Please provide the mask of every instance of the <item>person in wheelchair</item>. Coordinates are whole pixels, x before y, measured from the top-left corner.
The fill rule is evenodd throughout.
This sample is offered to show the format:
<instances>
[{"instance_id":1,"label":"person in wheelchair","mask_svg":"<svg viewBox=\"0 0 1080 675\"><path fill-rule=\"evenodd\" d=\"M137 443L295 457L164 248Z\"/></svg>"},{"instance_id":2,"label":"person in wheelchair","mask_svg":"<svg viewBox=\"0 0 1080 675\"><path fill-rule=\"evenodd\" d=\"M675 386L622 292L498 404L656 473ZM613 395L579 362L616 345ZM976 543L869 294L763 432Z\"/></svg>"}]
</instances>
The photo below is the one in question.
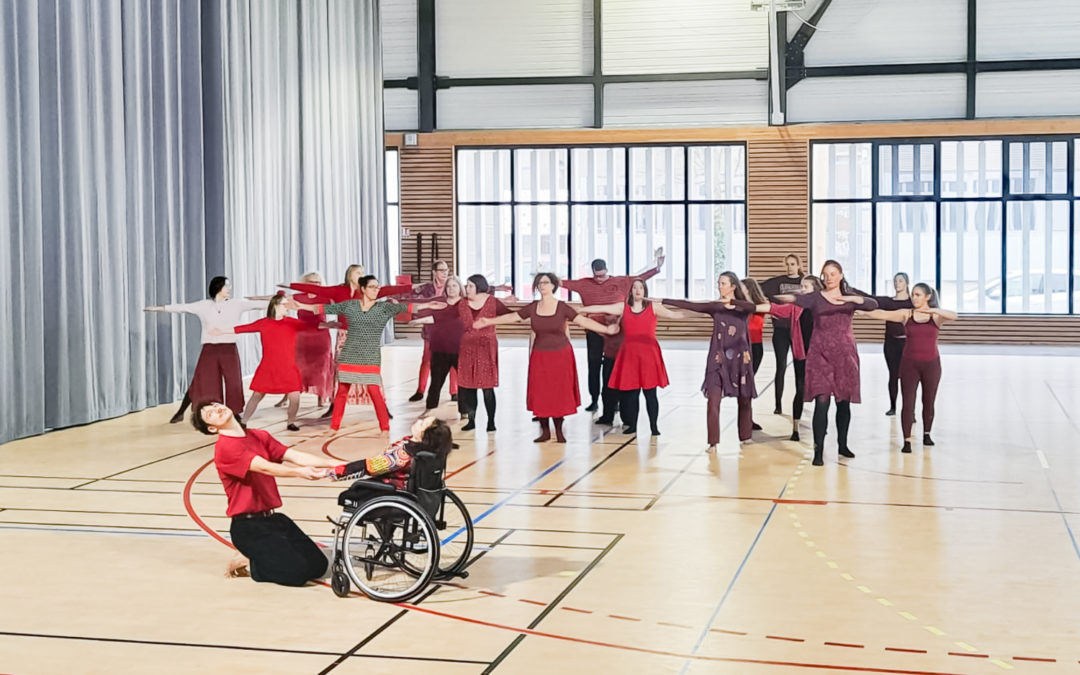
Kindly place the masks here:
<instances>
[{"instance_id":1,"label":"person in wheelchair","mask_svg":"<svg viewBox=\"0 0 1080 675\"><path fill-rule=\"evenodd\" d=\"M337 465L332 470L333 480L374 479L392 485L399 490L406 489L414 456L417 452L426 451L436 455L440 462L444 462L452 446L452 436L450 428L445 421L434 417L421 417L415 421L411 428L411 435L403 438L392 444L386 452L377 456Z\"/></svg>"},{"instance_id":2,"label":"person in wheelchair","mask_svg":"<svg viewBox=\"0 0 1080 675\"><path fill-rule=\"evenodd\" d=\"M249 576L256 581L271 582L288 586L301 586L324 575L328 565L327 557L311 539L285 514L275 512L282 504L275 477L295 477L313 480L324 479L335 464L330 458L319 457L287 447L263 430L245 428L228 406L215 402L203 402L196 406L192 415L192 425L206 435L216 435L214 461L227 498L227 515L231 517L230 535L239 555L230 562L226 576Z\"/></svg>"}]
</instances>

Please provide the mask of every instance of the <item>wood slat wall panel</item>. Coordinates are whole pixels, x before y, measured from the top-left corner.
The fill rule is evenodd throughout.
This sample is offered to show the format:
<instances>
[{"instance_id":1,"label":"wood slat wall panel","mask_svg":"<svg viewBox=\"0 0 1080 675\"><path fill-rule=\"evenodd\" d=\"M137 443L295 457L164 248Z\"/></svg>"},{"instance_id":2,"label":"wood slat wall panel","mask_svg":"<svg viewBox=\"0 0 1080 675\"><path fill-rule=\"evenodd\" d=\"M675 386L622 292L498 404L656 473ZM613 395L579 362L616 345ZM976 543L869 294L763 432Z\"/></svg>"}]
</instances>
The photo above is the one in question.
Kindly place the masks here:
<instances>
[{"instance_id":1,"label":"wood slat wall panel","mask_svg":"<svg viewBox=\"0 0 1080 675\"><path fill-rule=\"evenodd\" d=\"M431 277L430 266L434 259L431 235L436 235L440 257L454 269L454 238L453 147L407 147L400 150L400 185L401 225L410 231L410 237L403 237L401 244L401 273L412 275L415 281L428 281ZM418 268L417 259L417 237L422 237L422 260Z\"/></svg>"},{"instance_id":2,"label":"wood slat wall panel","mask_svg":"<svg viewBox=\"0 0 1080 675\"><path fill-rule=\"evenodd\" d=\"M804 139L781 138L773 140L749 140L747 150L748 192L747 211L749 275L755 278L763 279L783 273L783 257L793 252L807 261L808 247L808 177L809 143Z\"/></svg>"}]
</instances>

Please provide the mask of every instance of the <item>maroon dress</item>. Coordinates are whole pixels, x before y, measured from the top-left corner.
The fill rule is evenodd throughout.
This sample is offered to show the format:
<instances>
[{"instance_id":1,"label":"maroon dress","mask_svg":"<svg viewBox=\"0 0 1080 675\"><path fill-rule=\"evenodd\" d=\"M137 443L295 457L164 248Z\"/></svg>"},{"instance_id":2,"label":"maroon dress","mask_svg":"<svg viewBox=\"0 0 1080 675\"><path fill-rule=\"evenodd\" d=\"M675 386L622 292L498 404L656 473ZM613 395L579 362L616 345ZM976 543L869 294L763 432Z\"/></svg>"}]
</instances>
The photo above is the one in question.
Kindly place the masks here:
<instances>
[{"instance_id":1,"label":"maroon dress","mask_svg":"<svg viewBox=\"0 0 1080 675\"><path fill-rule=\"evenodd\" d=\"M580 394L574 352L566 333L566 323L576 318L577 312L564 302L559 301L554 315L546 316L538 313L539 301L535 301L518 310L519 316L529 319L535 337L529 361L526 408L540 418L559 418L574 414L580 405Z\"/></svg>"},{"instance_id":2,"label":"maroon dress","mask_svg":"<svg viewBox=\"0 0 1080 675\"><path fill-rule=\"evenodd\" d=\"M504 304L493 296L489 296L479 310L472 310L466 298L458 302L455 307L459 311L464 328L458 354L458 380L459 386L471 389L490 389L498 386L498 343L495 325L479 329L473 328L473 323L480 318L492 318L512 312Z\"/></svg>"},{"instance_id":3,"label":"maroon dress","mask_svg":"<svg viewBox=\"0 0 1080 675\"><path fill-rule=\"evenodd\" d=\"M819 396L832 396L838 401L861 402L860 389L860 365L855 338L852 328L852 316L856 310L870 311L877 308L877 303L871 298L865 298L861 305L846 302L839 304L832 303L819 292L795 296L796 304L812 313L814 323L812 340L807 355L804 400L809 402Z\"/></svg>"},{"instance_id":4,"label":"maroon dress","mask_svg":"<svg viewBox=\"0 0 1080 675\"><path fill-rule=\"evenodd\" d=\"M262 358L250 385L252 391L265 394L282 394L301 391L302 387L302 378L295 359L297 334L308 327L302 321L289 317L284 317L278 320L265 318L234 328L236 334L260 332L262 347Z\"/></svg>"},{"instance_id":5,"label":"maroon dress","mask_svg":"<svg viewBox=\"0 0 1080 675\"><path fill-rule=\"evenodd\" d=\"M316 394L319 398L328 399L334 395L334 383L336 372L333 349L329 330L319 330L319 325L325 321L325 314L318 314L303 310L299 310L296 317L310 329L301 332L297 335L296 348L296 362L301 374L304 392ZM319 298L311 295L301 295L296 298L304 304L316 304Z\"/></svg>"},{"instance_id":6,"label":"maroon dress","mask_svg":"<svg viewBox=\"0 0 1080 675\"><path fill-rule=\"evenodd\" d=\"M733 300L734 309L728 309L722 301L698 302L664 299L664 305L712 315L714 323L702 392L708 396L710 390L721 390L723 397L755 398L757 394L755 385L749 334L748 321L754 310L753 302Z\"/></svg>"},{"instance_id":7,"label":"maroon dress","mask_svg":"<svg viewBox=\"0 0 1080 675\"><path fill-rule=\"evenodd\" d=\"M669 382L660 347L656 338L657 317L651 303L647 303L642 312L634 312L631 306L627 305L624 309L621 322L623 339L622 347L618 352L608 383L609 388L626 391L633 391L667 386Z\"/></svg>"}]
</instances>

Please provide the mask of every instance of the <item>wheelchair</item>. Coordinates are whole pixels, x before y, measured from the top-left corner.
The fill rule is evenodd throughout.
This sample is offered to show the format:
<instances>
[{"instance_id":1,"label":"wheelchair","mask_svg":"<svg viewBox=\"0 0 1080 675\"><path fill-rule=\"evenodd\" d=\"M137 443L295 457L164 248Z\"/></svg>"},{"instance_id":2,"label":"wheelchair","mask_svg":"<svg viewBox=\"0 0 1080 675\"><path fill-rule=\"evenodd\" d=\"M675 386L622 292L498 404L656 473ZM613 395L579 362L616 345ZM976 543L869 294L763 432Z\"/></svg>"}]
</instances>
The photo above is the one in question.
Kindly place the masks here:
<instances>
[{"instance_id":1,"label":"wheelchair","mask_svg":"<svg viewBox=\"0 0 1080 675\"><path fill-rule=\"evenodd\" d=\"M344 510L335 522L331 586L336 595L346 598L353 584L371 599L386 602L404 602L423 592L432 581L468 577L464 569L470 558L474 541L473 522L463 502L444 484L445 458L424 451L414 454L405 490L400 490L392 485L370 478L358 479L339 495L338 503Z\"/></svg>"}]
</instances>

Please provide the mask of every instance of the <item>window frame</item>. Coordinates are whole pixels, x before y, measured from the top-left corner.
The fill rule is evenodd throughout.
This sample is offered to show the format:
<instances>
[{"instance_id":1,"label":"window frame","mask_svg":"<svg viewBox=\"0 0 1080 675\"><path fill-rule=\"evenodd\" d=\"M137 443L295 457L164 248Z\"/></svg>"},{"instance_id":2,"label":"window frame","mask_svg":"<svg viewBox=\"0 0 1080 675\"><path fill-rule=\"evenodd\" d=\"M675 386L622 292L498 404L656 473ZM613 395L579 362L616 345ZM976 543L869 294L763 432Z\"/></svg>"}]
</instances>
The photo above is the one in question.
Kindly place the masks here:
<instances>
[{"instance_id":1,"label":"window frame","mask_svg":"<svg viewBox=\"0 0 1080 675\"><path fill-rule=\"evenodd\" d=\"M566 270L552 270L563 278L571 278L575 265L574 239L575 219L575 206L606 206L622 208L625 229L623 262L628 274L637 272L630 267L633 222L631 218L632 207L660 205L683 208L683 297L688 297L694 281L690 278L691 232L691 210L695 205L742 205L743 226L747 233L742 257L749 271L748 200L749 187L748 144L744 139L739 141L631 143L462 145L454 146L454 209L456 241L461 241L459 210L461 206L510 206L511 217L510 230L512 280L516 277L519 254L517 248L517 207L522 206L566 206L568 213L567 253L568 264ZM690 165L690 149L694 147L729 147L741 147L743 155L742 199L692 199L693 180ZM668 200L658 199L634 199L632 195L633 175L631 151L636 148L682 148L683 182L681 198ZM523 149L565 150L567 159L566 182L567 200L550 201L518 200L516 181L517 168L515 151ZM458 156L461 151L493 151L508 150L510 154L509 174L510 186L510 201L470 200L459 200L460 188L458 184ZM623 199L575 199L574 188L573 152L581 149L600 149L623 150ZM462 252L456 246L455 255L455 268L459 268ZM665 251L667 261L673 260L672 251Z\"/></svg>"},{"instance_id":2,"label":"window frame","mask_svg":"<svg viewBox=\"0 0 1080 675\"><path fill-rule=\"evenodd\" d=\"M1080 314L1080 305L1074 297L1080 290L1075 274L1079 233L1077 226L1080 210L1080 186L1077 174L1077 156L1080 151L1080 134L1044 134L984 135L890 137L886 138L845 138L811 139L808 158L808 197L810 266L815 269L820 262L813 259L814 209L815 204L840 203L870 203L871 224L871 293L878 294L878 205L885 203L929 202L934 204L935 222L935 288L940 288L942 275L942 206L951 203L999 203L1001 212L1001 248L999 265L1001 290L1001 304L998 312L963 312L963 314L1001 316L1066 316ZM1067 312L1007 313L1008 281L1008 216L1010 204L1023 201L1041 202L1064 201L1069 204L1067 274L1069 281ZM999 196L980 197L966 196L942 196L942 143L967 141L997 141L1001 143L1001 192ZM833 144L867 144L871 144L871 196L867 198L815 198L813 191L814 155L815 147ZM1052 175L1046 178L1047 191L1012 193L1010 181L1010 156L1012 145L1036 142L1051 144L1060 141L1066 142L1066 186L1064 194L1052 192ZM934 146L933 191L927 195L882 195L880 188L880 147L914 144ZM1052 270L1044 270L1044 274L1053 274Z\"/></svg>"}]
</instances>

